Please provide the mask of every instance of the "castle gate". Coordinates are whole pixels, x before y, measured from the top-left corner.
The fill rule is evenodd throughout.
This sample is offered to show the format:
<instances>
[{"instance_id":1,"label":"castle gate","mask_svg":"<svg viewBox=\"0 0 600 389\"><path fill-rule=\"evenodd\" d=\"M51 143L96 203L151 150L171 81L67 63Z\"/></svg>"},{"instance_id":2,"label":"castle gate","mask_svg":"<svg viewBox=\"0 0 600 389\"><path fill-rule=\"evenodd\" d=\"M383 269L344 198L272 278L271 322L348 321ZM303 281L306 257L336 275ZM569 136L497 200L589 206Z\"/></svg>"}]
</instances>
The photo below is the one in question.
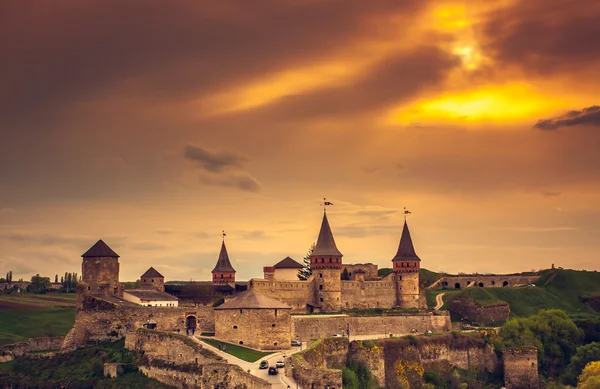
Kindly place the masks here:
<instances>
[{"instance_id":1,"label":"castle gate","mask_svg":"<svg viewBox=\"0 0 600 389\"><path fill-rule=\"evenodd\" d=\"M186 319L186 329L189 330L196 329L197 327L197 319L195 316L189 315Z\"/></svg>"}]
</instances>

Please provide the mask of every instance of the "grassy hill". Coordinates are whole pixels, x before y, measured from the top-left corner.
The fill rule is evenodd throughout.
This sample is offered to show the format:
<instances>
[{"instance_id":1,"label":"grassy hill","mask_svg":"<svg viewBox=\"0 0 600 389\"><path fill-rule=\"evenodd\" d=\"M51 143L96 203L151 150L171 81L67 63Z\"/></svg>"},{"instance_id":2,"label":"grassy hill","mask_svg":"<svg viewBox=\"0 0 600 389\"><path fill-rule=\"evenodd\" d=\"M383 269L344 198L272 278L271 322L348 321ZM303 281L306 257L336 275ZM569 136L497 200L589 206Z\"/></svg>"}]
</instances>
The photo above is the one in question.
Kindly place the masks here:
<instances>
[{"instance_id":1,"label":"grassy hill","mask_svg":"<svg viewBox=\"0 0 600 389\"><path fill-rule=\"evenodd\" d=\"M469 296L484 305L500 301L505 301L509 303L512 315L518 317L530 316L544 309L560 309L566 312L573 318L580 318L600 316L600 313L593 310L580 299L580 297L600 296L600 273L589 271L582 271L554 269L542 272L539 279L535 283L537 287L493 288L486 288L474 287L458 291L453 290L441 291L428 291L428 301L434 300L437 293L444 292L444 301L447 302L458 296Z\"/></svg>"},{"instance_id":2,"label":"grassy hill","mask_svg":"<svg viewBox=\"0 0 600 389\"><path fill-rule=\"evenodd\" d=\"M75 309L76 298L75 294L50 293L46 294L20 293L12 293L10 294L0 294L0 346L2 345L25 341L33 337L56 336L64 336L72 327L75 321L76 307Z\"/></svg>"}]
</instances>

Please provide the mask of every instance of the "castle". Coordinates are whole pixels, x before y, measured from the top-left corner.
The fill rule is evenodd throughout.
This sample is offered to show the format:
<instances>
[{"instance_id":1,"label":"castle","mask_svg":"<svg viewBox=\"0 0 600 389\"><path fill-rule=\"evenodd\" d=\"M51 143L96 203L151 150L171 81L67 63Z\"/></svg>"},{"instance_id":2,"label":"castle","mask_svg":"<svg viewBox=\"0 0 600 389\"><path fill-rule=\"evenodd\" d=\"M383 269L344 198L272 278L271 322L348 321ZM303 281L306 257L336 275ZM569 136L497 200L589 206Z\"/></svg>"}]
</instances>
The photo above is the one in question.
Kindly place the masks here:
<instances>
[{"instance_id":1,"label":"castle","mask_svg":"<svg viewBox=\"0 0 600 389\"><path fill-rule=\"evenodd\" d=\"M288 305L292 309L292 313L339 312L343 310L373 308L421 308L424 304L419 292L419 279L420 259L416 254L408 226L405 220L397 252L392 259L392 272L384 277L378 277L376 264L343 264L343 255L337 246L325 210L316 244L310 256L310 266L312 273L308 279L299 281L298 272L304 267L289 256L273 266L263 267L264 278L252 278L245 285L236 281L236 272L232 265L223 239L217 262L212 272L211 283L195 283L198 294L210 294L212 304L221 299L227 300L244 290L251 289ZM101 240L83 254L81 295L99 296L105 299L124 300L142 305L173 306L175 298L168 293L177 294L178 289L167 287L165 292L164 277L152 267L140 277L142 289L124 290L119 281L119 256ZM210 286L208 291L200 286Z\"/></svg>"}]
</instances>

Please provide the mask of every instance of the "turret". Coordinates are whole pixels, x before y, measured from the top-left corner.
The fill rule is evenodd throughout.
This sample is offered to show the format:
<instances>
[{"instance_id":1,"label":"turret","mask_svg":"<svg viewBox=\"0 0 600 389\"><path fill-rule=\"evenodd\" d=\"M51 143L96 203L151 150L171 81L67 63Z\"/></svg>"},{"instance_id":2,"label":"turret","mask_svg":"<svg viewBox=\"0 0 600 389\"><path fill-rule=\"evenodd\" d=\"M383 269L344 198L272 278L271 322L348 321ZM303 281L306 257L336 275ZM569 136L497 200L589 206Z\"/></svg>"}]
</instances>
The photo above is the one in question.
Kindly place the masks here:
<instances>
[{"instance_id":1,"label":"turret","mask_svg":"<svg viewBox=\"0 0 600 389\"><path fill-rule=\"evenodd\" d=\"M119 255L110 248L103 240L99 240L87 251L82 256L82 280L78 287L78 299L84 295L103 297L115 297L122 298L123 294L123 289L119 281Z\"/></svg>"},{"instance_id":2,"label":"turret","mask_svg":"<svg viewBox=\"0 0 600 389\"><path fill-rule=\"evenodd\" d=\"M157 271L157 270L151 267L140 277L140 289L155 289L164 292L164 276Z\"/></svg>"},{"instance_id":3,"label":"turret","mask_svg":"<svg viewBox=\"0 0 600 389\"><path fill-rule=\"evenodd\" d=\"M232 266L228 255L226 247L223 240L220 252L217 263L215 267L212 271L213 284L230 284L231 286L235 286L235 275L236 271Z\"/></svg>"},{"instance_id":4,"label":"turret","mask_svg":"<svg viewBox=\"0 0 600 389\"><path fill-rule=\"evenodd\" d=\"M316 245L310 257L312 273L314 278L315 294L315 305L321 307L321 311L326 312L336 312L341 311L341 280L342 254L337 248L327 217L326 212L324 212L322 223Z\"/></svg>"},{"instance_id":5,"label":"turret","mask_svg":"<svg viewBox=\"0 0 600 389\"><path fill-rule=\"evenodd\" d=\"M397 253L392 260L393 264L393 272L395 273L396 289L396 302L397 306L405 308L419 308L419 281L420 259L416 254L406 220L405 221Z\"/></svg>"}]
</instances>

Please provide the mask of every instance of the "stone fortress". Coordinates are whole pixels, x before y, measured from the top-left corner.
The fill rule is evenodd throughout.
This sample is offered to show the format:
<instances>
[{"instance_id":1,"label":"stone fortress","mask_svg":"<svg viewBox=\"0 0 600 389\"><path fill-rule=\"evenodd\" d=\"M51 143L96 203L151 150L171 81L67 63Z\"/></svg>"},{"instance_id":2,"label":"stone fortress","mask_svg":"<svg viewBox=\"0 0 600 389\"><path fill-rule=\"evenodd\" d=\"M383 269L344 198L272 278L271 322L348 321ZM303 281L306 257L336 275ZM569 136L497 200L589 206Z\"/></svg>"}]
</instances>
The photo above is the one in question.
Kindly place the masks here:
<instances>
[{"instance_id":1,"label":"stone fortress","mask_svg":"<svg viewBox=\"0 0 600 389\"><path fill-rule=\"evenodd\" d=\"M424 292L419 289L420 259L416 253L406 220L403 227L397 252L392 258L392 273L380 278L375 264L343 264L342 254L336 243L325 211L318 237L310 258L312 274L305 280L298 280L298 271L304 266L288 257L271 266L264 266L264 278L253 278L245 282L236 281L236 272L232 265L223 239L211 281L172 286L164 283L164 276L152 267L141 276L138 289L125 289L119 281L119 255L100 239L82 255L82 279L77 288L77 312L75 325L65 338L61 349L65 351L83 346L88 342L112 340L122 337L135 338L141 329L188 335L211 333L219 340L261 350L290 350L292 340L307 342L315 339L332 337L333 332L349 336L401 335L431 331L441 333L452 330L448 311L425 310ZM505 362L520 367L510 382L517 383L519 379L533 380L537 366L521 364L521 355L515 355ZM360 316L345 311L370 308L398 308L392 314ZM300 381L306 385L322 382L325 376L318 367L313 381ZM436 288L452 288L454 280L442 278ZM251 379L249 374L229 368L229 373L238 375L239 380ZM202 296L190 297L184 293L187 288ZM341 382L341 372L336 371L332 382ZM313 368L307 367L305 371L311 378ZM247 387L270 387L255 383ZM318 315L310 314L317 312L330 314Z\"/></svg>"}]
</instances>

